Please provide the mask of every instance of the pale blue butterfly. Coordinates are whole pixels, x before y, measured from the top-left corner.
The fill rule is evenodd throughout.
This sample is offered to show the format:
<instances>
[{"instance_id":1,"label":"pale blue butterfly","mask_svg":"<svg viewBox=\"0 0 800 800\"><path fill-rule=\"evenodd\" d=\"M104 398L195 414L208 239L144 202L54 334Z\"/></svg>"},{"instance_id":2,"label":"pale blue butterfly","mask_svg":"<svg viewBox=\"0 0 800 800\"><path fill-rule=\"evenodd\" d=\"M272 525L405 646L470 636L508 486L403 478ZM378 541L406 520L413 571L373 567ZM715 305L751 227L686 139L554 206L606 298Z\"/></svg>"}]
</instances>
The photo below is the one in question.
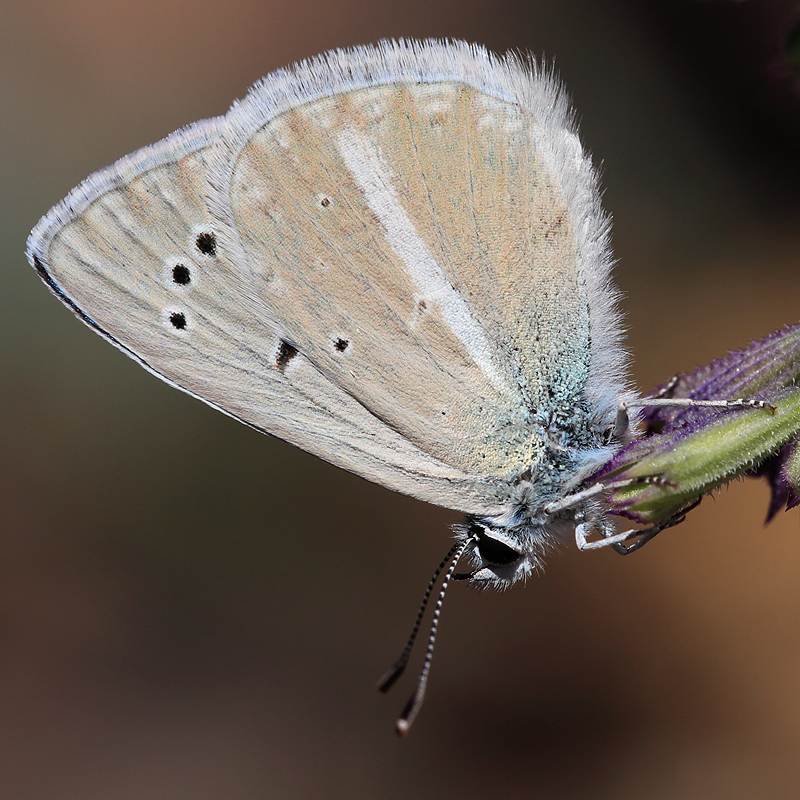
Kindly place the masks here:
<instances>
[{"instance_id":1,"label":"pale blue butterfly","mask_svg":"<svg viewBox=\"0 0 800 800\"><path fill-rule=\"evenodd\" d=\"M600 490L583 483L630 436L625 408L637 403L628 383L616 293L610 284L609 222L601 207L595 171L576 134L569 105L557 82L532 61L494 55L463 42L401 41L329 53L266 77L223 117L198 122L93 174L39 222L28 241L28 258L52 291L83 321L160 378L263 432L270 433L383 486L467 514L448 559L447 583L464 552L473 559L472 584L504 587L532 573L549 547L575 535L581 548L622 543L631 533L616 534L602 512ZM431 656L427 657L418 691L398 725L405 731L420 705ZM405 666L407 652L382 683L388 689Z\"/></svg>"}]
</instances>

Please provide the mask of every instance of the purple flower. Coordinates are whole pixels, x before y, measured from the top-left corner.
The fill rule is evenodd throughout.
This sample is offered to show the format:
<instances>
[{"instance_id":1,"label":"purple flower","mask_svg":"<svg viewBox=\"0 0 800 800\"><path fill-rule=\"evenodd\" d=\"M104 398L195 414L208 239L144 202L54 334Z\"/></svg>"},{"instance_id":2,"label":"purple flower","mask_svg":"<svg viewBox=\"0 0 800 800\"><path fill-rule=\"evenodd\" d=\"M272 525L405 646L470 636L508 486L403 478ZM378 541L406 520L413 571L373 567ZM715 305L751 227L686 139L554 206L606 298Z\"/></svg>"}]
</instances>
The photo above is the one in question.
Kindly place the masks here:
<instances>
[{"instance_id":1,"label":"purple flower","mask_svg":"<svg viewBox=\"0 0 800 800\"><path fill-rule=\"evenodd\" d=\"M655 407L644 410L641 435L615 454L590 480L616 484L607 500L609 513L654 526L678 518L703 497L739 475L767 478L772 492L767 521L783 507L792 508L800 503L800 385L800 325L774 332L763 339L695 371L681 375L646 396L656 398L688 398L698 400L765 400L772 408L685 408Z\"/></svg>"}]
</instances>

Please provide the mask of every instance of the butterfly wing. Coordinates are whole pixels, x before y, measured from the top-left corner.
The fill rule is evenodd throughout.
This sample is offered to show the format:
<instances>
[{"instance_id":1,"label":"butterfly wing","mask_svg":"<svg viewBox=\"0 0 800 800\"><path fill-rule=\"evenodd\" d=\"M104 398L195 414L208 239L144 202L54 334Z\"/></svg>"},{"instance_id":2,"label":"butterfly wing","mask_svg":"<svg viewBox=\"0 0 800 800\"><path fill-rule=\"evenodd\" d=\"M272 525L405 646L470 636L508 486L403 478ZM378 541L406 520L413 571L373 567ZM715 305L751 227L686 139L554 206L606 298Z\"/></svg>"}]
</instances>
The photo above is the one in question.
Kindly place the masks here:
<instances>
[{"instance_id":1,"label":"butterfly wing","mask_svg":"<svg viewBox=\"0 0 800 800\"><path fill-rule=\"evenodd\" d=\"M479 479L442 462L421 449L324 374L282 334L282 328L251 285L251 276L228 260L217 245L216 223L206 209L206 166L211 145L218 139L222 121L217 119L200 122L93 175L43 218L29 238L27 257L53 292L82 320L158 377L257 429L278 436L333 463L389 487L421 499L473 513L500 512L502 488L495 481Z\"/></svg>"},{"instance_id":2,"label":"butterfly wing","mask_svg":"<svg viewBox=\"0 0 800 800\"><path fill-rule=\"evenodd\" d=\"M228 116L210 161L211 209L221 228L222 249L252 277L252 287L276 321L277 328L330 379L421 450L465 473L511 481L555 446L593 446L558 437L579 416L585 429L609 424L625 388L618 369L623 360L608 278L607 225L600 208L594 173L568 121L568 108L552 80L511 59L499 60L464 44L396 43L335 53L264 79Z\"/></svg>"}]
</instances>

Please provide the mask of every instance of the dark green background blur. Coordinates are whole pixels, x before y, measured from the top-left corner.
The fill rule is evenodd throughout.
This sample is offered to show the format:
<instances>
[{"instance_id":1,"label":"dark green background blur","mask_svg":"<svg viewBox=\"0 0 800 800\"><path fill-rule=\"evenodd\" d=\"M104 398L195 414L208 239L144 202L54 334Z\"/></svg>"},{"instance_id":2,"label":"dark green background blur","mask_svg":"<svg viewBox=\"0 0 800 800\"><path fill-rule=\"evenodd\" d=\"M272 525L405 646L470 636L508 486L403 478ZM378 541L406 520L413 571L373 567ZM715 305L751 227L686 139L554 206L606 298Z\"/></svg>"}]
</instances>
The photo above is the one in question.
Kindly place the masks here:
<instances>
[{"instance_id":1,"label":"dark green background blur","mask_svg":"<svg viewBox=\"0 0 800 800\"><path fill-rule=\"evenodd\" d=\"M385 491L248 429L161 383L76 321L46 290L24 260L25 236L40 216L90 172L194 119L220 114L263 73L322 50L395 36L452 36L553 57L580 114L582 137L601 165L637 379L642 390L800 318L800 81L785 74L780 50L799 3L662 0L412 0L391 4L361 0L138 0L33 0L5 4L0 32L2 282L0 286L2 453L0 467L0 797L37 800L321 798L796 798L800 793L800 510L763 527L768 492L761 482L734 484L635 556L569 551L551 558L546 574L503 595L478 594L456 584L447 600L426 706L408 740L399 742L391 729L413 683L406 679L388 699L377 694L374 681L398 655L429 574L449 545L448 527L458 516Z\"/></svg>"}]
</instances>

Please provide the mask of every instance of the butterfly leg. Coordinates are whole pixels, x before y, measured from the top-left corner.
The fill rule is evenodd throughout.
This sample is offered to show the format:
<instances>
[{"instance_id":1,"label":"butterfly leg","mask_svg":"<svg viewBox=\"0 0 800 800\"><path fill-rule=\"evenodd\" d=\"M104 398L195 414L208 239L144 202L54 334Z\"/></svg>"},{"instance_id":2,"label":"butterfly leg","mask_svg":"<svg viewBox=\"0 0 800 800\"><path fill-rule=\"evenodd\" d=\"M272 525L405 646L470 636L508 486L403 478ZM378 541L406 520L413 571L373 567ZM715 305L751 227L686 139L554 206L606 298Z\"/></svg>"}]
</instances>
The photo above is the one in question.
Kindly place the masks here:
<instances>
[{"instance_id":1,"label":"butterfly leg","mask_svg":"<svg viewBox=\"0 0 800 800\"><path fill-rule=\"evenodd\" d=\"M653 539L660 532L683 522L689 512L700 504L702 497L666 520L647 528L633 529L619 533L613 533L613 528L607 520L592 523L582 522L577 525L575 531L577 547L581 550L597 549L609 546L621 555L626 555L636 551ZM593 541L587 540L592 528L599 528L604 538ZM637 539L630 545L624 543L633 539Z\"/></svg>"},{"instance_id":2,"label":"butterfly leg","mask_svg":"<svg viewBox=\"0 0 800 800\"><path fill-rule=\"evenodd\" d=\"M649 397L619 402L614 428L614 435L617 439L621 439L629 428L630 421L628 410L634 408L655 408L659 407L676 408L750 408L765 409L774 414L776 409L770 403L760 400L748 400L741 398L734 400L697 400L689 398Z\"/></svg>"},{"instance_id":3,"label":"butterfly leg","mask_svg":"<svg viewBox=\"0 0 800 800\"><path fill-rule=\"evenodd\" d=\"M642 547L651 540L659 533L664 530L682 523L685 519L687 514L699 505L702 500L702 496L690 505L663 522L648 528L643 529L638 531L640 538L631 545L617 544L612 544L613 549L621 555L626 555L636 551Z\"/></svg>"},{"instance_id":4,"label":"butterfly leg","mask_svg":"<svg viewBox=\"0 0 800 800\"><path fill-rule=\"evenodd\" d=\"M625 545L621 544L641 532L633 530L609 536L589 542L588 535L597 527L595 523L583 522L576 525L575 532L576 544L581 551L597 549L609 546L616 547Z\"/></svg>"},{"instance_id":5,"label":"butterfly leg","mask_svg":"<svg viewBox=\"0 0 800 800\"><path fill-rule=\"evenodd\" d=\"M612 481L607 483L599 482L592 485L587 488L550 503L543 508L547 514L554 514L569 508L573 508L585 501L600 494L631 486L652 485L661 485L668 486L673 485L661 475L645 475L627 479Z\"/></svg>"}]
</instances>

